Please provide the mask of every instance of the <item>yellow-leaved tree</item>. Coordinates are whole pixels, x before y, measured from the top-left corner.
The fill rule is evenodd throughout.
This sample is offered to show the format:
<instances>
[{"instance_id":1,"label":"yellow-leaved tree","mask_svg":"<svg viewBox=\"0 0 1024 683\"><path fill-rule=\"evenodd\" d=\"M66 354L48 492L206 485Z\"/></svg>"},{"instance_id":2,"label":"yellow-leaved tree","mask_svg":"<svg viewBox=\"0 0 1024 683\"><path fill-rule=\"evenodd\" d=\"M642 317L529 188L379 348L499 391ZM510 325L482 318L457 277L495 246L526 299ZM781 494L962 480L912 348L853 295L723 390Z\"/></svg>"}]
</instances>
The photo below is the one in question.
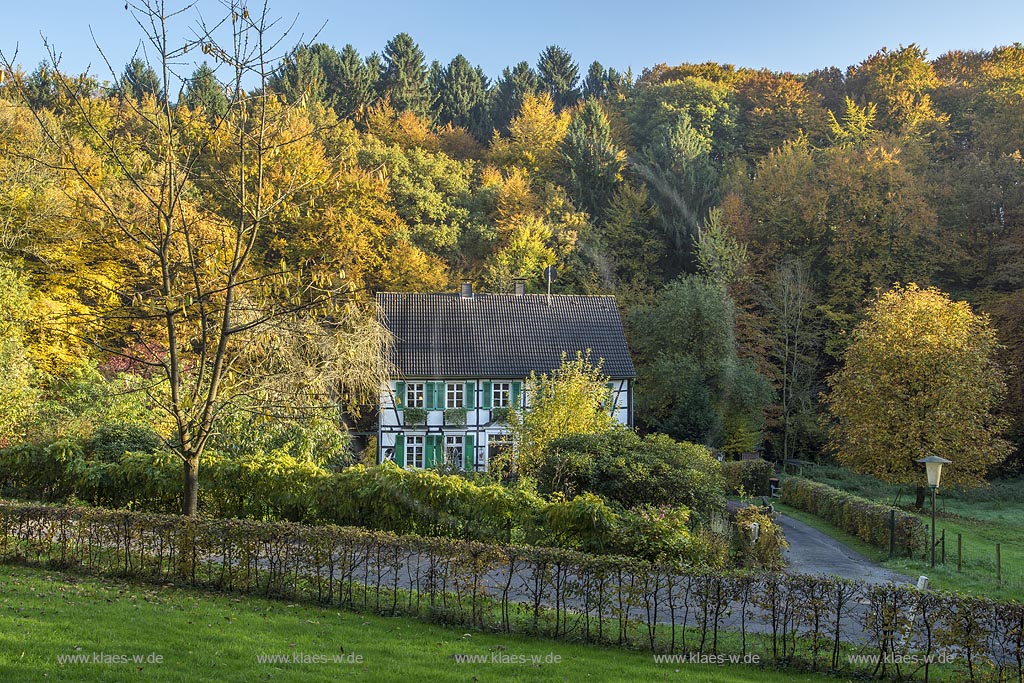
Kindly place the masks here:
<instances>
[{"instance_id":1,"label":"yellow-leaved tree","mask_svg":"<svg viewBox=\"0 0 1024 683\"><path fill-rule=\"evenodd\" d=\"M514 445L511 462L497 464L497 470L515 469L522 475L531 476L542 466L550 443L561 437L573 434L590 434L611 431L617 425L610 409L613 394L608 387L608 378L601 372L601 363L593 364L588 354L578 353L572 360L563 354L561 365L550 373L531 373L525 384L527 407L525 411L511 411L509 423Z\"/></svg>"},{"instance_id":2,"label":"yellow-leaved tree","mask_svg":"<svg viewBox=\"0 0 1024 683\"><path fill-rule=\"evenodd\" d=\"M917 459L933 453L953 461L943 472L943 483L968 486L981 484L989 467L1005 458L1010 446L1000 436L1007 422L993 413L1006 395L1005 375L995 359L999 344L987 316L974 313L966 302L952 301L949 296L934 288L922 289L913 284L895 287L872 303L863 322L854 329L852 342L846 351L843 367L828 379L830 391L824 399L833 418L830 441L839 460L848 467L891 483L921 484L926 474Z\"/></svg>"}]
</instances>

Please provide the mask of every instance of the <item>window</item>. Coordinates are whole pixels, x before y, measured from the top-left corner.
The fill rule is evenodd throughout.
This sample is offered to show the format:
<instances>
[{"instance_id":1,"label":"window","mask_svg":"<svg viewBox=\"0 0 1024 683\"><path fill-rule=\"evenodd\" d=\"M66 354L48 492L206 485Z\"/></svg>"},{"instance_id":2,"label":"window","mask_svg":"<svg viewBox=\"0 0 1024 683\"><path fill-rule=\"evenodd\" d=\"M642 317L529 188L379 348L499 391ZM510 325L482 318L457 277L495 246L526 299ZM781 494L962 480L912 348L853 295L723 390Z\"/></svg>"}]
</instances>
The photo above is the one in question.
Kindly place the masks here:
<instances>
[{"instance_id":1,"label":"window","mask_svg":"<svg viewBox=\"0 0 1024 683\"><path fill-rule=\"evenodd\" d=\"M406 437L405 457L405 463L407 468L424 468L424 443L425 437L421 435L417 436L410 435Z\"/></svg>"},{"instance_id":2,"label":"window","mask_svg":"<svg viewBox=\"0 0 1024 683\"><path fill-rule=\"evenodd\" d=\"M425 383L408 383L406 390L406 407L411 408L425 408Z\"/></svg>"},{"instance_id":3,"label":"window","mask_svg":"<svg viewBox=\"0 0 1024 683\"><path fill-rule=\"evenodd\" d=\"M464 384L460 383L448 383L446 391L446 408L451 409L464 407Z\"/></svg>"},{"instance_id":4,"label":"window","mask_svg":"<svg viewBox=\"0 0 1024 683\"><path fill-rule=\"evenodd\" d=\"M445 450L444 454L445 460L445 464L449 467L453 467L459 469L464 469L463 456L464 458L464 445L465 443L463 435L449 435L445 437Z\"/></svg>"},{"instance_id":5,"label":"window","mask_svg":"<svg viewBox=\"0 0 1024 683\"><path fill-rule=\"evenodd\" d=\"M486 470L488 463L492 462L503 453L511 449L512 445L511 435L503 434L493 434L488 437L487 458L487 463L478 463L477 470Z\"/></svg>"},{"instance_id":6,"label":"window","mask_svg":"<svg viewBox=\"0 0 1024 683\"><path fill-rule=\"evenodd\" d=\"M510 406L511 402L511 383L494 383L492 390L492 404L494 408L505 408Z\"/></svg>"}]
</instances>

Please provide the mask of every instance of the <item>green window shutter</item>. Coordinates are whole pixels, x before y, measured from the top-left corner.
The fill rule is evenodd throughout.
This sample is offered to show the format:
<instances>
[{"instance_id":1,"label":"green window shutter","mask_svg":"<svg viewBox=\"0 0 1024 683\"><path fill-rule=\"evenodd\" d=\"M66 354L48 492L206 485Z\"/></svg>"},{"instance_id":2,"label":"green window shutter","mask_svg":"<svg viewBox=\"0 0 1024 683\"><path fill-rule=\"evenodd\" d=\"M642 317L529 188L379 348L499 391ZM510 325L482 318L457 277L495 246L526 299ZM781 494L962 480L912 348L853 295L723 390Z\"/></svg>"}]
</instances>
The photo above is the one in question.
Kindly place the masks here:
<instances>
[{"instance_id":1,"label":"green window shutter","mask_svg":"<svg viewBox=\"0 0 1024 683\"><path fill-rule=\"evenodd\" d=\"M395 464L402 468L405 468L405 435L399 432L396 436L394 451L394 458Z\"/></svg>"},{"instance_id":2,"label":"green window shutter","mask_svg":"<svg viewBox=\"0 0 1024 683\"><path fill-rule=\"evenodd\" d=\"M475 435L467 434L464 438L464 451L463 468L466 470L471 471L475 469Z\"/></svg>"},{"instance_id":3,"label":"green window shutter","mask_svg":"<svg viewBox=\"0 0 1024 683\"><path fill-rule=\"evenodd\" d=\"M475 398L476 384L475 382L466 382L464 389L464 405L467 410L474 410L476 406Z\"/></svg>"},{"instance_id":4,"label":"green window shutter","mask_svg":"<svg viewBox=\"0 0 1024 683\"><path fill-rule=\"evenodd\" d=\"M435 402L434 400L435 409L442 410L446 408L446 394L447 384L444 382L435 383Z\"/></svg>"},{"instance_id":5,"label":"green window shutter","mask_svg":"<svg viewBox=\"0 0 1024 683\"><path fill-rule=\"evenodd\" d=\"M435 410L434 397L434 383L432 382L425 383L424 392L425 409L429 411Z\"/></svg>"},{"instance_id":6,"label":"green window shutter","mask_svg":"<svg viewBox=\"0 0 1024 683\"><path fill-rule=\"evenodd\" d=\"M482 383L482 387L481 408L486 409L490 409L492 406L492 383L487 381Z\"/></svg>"},{"instance_id":7,"label":"green window shutter","mask_svg":"<svg viewBox=\"0 0 1024 683\"><path fill-rule=\"evenodd\" d=\"M429 469L433 467L436 461L437 437L436 435L427 435L425 440L424 463L424 468Z\"/></svg>"},{"instance_id":8,"label":"green window shutter","mask_svg":"<svg viewBox=\"0 0 1024 683\"><path fill-rule=\"evenodd\" d=\"M403 380L396 382L395 398L396 404L396 409L400 411L404 409L406 402L406 384Z\"/></svg>"},{"instance_id":9,"label":"green window shutter","mask_svg":"<svg viewBox=\"0 0 1024 683\"><path fill-rule=\"evenodd\" d=\"M522 389L522 382L518 381L511 382L510 403L511 407L518 409L520 408L520 397Z\"/></svg>"},{"instance_id":10,"label":"green window shutter","mask_svg":"<svg viewBox=\"0 0 1024 683\"><path fill-rule=\"evenodd\" d=\"M615 383L611 382L606 384L609 393L608 404L608 409L614 409L616 405L615 387Z\"/></svg>"}]
</instances>

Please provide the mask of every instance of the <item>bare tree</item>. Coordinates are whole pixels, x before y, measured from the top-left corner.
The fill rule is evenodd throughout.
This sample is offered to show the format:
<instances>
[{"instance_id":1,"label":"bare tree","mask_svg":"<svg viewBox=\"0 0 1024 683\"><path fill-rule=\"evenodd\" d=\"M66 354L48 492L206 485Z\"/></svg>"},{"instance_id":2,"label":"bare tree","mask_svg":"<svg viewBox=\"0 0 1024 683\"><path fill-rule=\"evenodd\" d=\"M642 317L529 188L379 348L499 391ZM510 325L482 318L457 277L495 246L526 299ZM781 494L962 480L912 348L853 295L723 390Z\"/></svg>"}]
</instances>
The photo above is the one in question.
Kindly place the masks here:
<instances>
[{"instance_id":1,"label":"bare tree","mask_svg":"<svg viewBox=\"0 0 1024 683\"><path fill-rule=\"evenodd\" d=\"M272 218L312 181L282 159L282 152L310 133L291 134L288 108L266 88L288 27L279 27L265 3L254 13L240 0L223 0L218 20L205 21L193 3L171 10L164 0L133 0L127 6L144 35L142 51L159 76L162 96L137 99L115 92L107 99L69 79L57 78L69 115L56 118L39 106L32 109L46 139L62 151L62 168L83 186L91 209L113 224L139 276L114 288L114 303L90 312L92 328L101 331L88 340L106 352L125 355L154 372L149 394L172 418L175 432L168 443L182 458L184 474L182 512L196 514L201 459L223 411L241 409L291 414L355 396L376 393L387 374L387 334L365 310L355 305L342 277L310 277L292 264L269 266L260 259L260 239ZM201 118L173 104L169 94L180 89L189 53L213 58L222 74L229 105L224 115L204 111ZM191 21L188 36L175 43L171 26ZM120 128L105 124L109 106L116 106ZM0 53L0 62L11 75L15 63ZM82 137L91 140L93 155L81 152ZM109 173L95 173L96 153ZM103 58L116 83L116 70ZM135 344L116 343L128 336Z\"/></svg>"}]
</instances>

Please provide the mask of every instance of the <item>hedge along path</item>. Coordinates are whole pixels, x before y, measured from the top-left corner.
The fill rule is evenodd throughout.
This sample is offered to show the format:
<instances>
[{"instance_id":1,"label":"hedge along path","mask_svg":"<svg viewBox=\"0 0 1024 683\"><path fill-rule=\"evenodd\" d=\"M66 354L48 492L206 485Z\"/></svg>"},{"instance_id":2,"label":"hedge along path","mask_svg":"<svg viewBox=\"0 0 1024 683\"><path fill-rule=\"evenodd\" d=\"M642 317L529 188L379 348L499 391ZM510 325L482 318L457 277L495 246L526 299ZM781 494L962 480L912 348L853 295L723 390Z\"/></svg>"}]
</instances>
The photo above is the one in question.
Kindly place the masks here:
<instances>
[{"instance_id":1,"label":"hedge along path","mask_svg":"<svg viewBox=\"0 0 1024 683\"><path fill-rule=\"evenodd\" d=\"M886 505L882 505L822 483L791 476L782 481L781 502L814 515L876 547L886 549L890 547L890 515L895 515L895 525L894 550L897 555L912 556L928 547L926 528L923 522L913 515Z\"/></svg>"},{"instance_id":2,"label":"hedge along path","mask_svg":"<svg viewBox=\"0 0 1024 683\"><path fill-rule=\"evenodd\" d=\"M940 664L905 664L913 652L929 656L952 652L951 674L957 680L1024 681L1024 609L1023 605L887 585L869 585L840 578L772 573L703 573L682 567L619 557L594 556L558 549L512 546L374 532L354 528L190 517L0 502L0 561L72 568L95 574L308 601L392 615L407 615L459 626L650 649L657 652L715 654L759 654L765 662L847 672L858 670L894 678L925 678ZM850 654L880 658L876 664L850 664Z\"/></svg>"}]
</instances>

